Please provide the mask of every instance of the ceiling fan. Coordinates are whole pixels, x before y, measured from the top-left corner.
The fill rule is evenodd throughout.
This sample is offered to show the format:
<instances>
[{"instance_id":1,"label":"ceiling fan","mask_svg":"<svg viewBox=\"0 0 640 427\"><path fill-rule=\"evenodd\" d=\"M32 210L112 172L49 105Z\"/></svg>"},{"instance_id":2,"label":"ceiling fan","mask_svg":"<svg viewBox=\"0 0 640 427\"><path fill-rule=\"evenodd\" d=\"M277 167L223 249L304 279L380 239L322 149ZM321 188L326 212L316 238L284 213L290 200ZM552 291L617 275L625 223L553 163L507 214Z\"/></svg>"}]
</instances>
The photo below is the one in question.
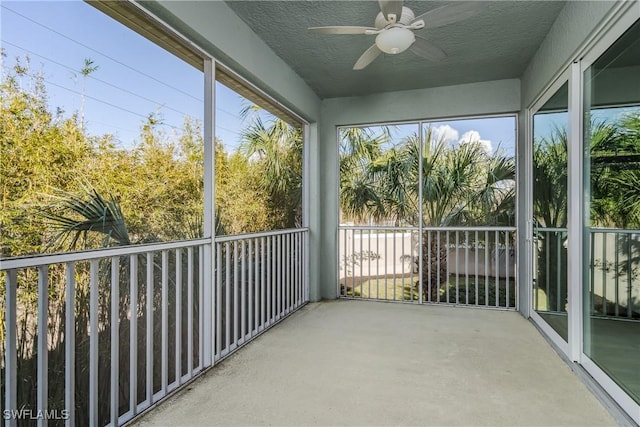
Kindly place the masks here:
<instances>
[{"instance_id":1,"label":"ceiling fan","mask_svg":"<svg viewBox=\"0 0 640 427\"><path fill-rule=\"evenodd\" d=\"M402 0L379 0L379 5L381 10L375 18L374 27L354 26L332 26L312 27L308 28L309 32L324 34L347 35L361 34L368 35L376 35L375 43L362 54L353 67L354 71L363 69L376 59L382 52L393 55L401 53L408 49L420 56L433 61L439 61L448 56L441 49L421 36L414 34L414 30L439 27L467 19L478 13L481 6L478 2L455 2L429 11L420 15L416 16L412 10L404 6Z\"/></svg>"}]
</instances>

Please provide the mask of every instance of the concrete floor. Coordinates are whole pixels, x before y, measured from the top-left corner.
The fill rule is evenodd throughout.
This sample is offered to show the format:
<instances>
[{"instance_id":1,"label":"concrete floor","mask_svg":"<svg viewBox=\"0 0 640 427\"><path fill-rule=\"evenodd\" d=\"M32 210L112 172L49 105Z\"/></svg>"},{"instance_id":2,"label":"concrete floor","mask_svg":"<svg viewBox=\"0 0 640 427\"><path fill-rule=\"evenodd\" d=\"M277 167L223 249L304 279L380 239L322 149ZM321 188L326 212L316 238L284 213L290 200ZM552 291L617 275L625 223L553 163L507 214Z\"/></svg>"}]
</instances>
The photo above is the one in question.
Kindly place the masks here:
<instances>
[{"instance_id":1,"label":"concrete floor","mask_svg":"<svg viewBox=\"0 0 640 427\"><path fill-rule=\"evenodd\" d=\"M308 305L205 374L184 391L162 403L139 421L138 426L239 425L495 425L543 426L560 425L593 426L616 425L615 421L558 356L532 324L514 312L339 300Z\"/></svg>"}]
</instances>

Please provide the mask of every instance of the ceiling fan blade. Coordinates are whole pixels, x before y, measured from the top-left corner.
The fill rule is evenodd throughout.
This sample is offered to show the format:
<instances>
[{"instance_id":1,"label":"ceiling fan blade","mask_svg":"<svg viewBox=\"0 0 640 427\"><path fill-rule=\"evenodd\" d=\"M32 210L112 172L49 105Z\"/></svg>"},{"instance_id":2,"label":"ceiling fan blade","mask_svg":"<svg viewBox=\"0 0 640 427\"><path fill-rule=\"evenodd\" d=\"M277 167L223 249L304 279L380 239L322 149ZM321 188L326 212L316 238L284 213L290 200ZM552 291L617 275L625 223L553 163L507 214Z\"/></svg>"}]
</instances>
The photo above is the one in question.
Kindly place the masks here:
<instances>
[{"instance_id":1,"label":"ceiling fan blade","mask_svg":"<svg viewBox=\"0 0 640 427\"><path fill-rule=\"evenodd\" d=\"M446 53L441 49L432 43L422 37L415 35L416 39L410 48L412 52L413 52L419 56L423 57L432 61L441 61L447 57Z\"/></svg>"},{"instance_id":2,"label":"ceiling fan blade","mask_svg":"<svg viewBox=\"0 0 640 427\"><path fill-rule=\"evenodd\" d=\"M419 20L424 20L425 24L425 28L435 28L464 20L474 16L479 13L483 6L481 3L472 1L472 2L453 3L429 11L416 17L411 23L413 23Z\"/></svg>"},{"instance_id":3,"label":"ceiling fan blade","mask_svg":"<svg viewBox=\"0 0 640 427\"><path fill-rule=\"evenodd\" d=\"M379 5L384 17L390 22L392 21L388 18L390 14L393 14L397 17L395 22L399 22L402 14L403 2L402 0L379 0Z\"/></svg>"},{"instance_id":4,"label":"ceiling fan blade","mask_svg":"<svg viewBox=\"0 0 640 427\"><path fill-rule=\"evenodd\" d=\"M353 70L359 70L363 69L376 59L381 53L380 49L374 44L363 53L354 65Z\"/></svg>"},{"instance_id":5,"label":"ceiling fan blade","mask_svg":"<svg viewBox=\"0 0 640 427\"><path fill-rule=\"evenodd\" d=\"M313 33L328 34L346 35L355 34L366 34L367 31L373 31L377 32L379 30L373 27L353 26L324 26L322 27L312 27L308 28L308 31Z\"/></svg>"}]
</instances>

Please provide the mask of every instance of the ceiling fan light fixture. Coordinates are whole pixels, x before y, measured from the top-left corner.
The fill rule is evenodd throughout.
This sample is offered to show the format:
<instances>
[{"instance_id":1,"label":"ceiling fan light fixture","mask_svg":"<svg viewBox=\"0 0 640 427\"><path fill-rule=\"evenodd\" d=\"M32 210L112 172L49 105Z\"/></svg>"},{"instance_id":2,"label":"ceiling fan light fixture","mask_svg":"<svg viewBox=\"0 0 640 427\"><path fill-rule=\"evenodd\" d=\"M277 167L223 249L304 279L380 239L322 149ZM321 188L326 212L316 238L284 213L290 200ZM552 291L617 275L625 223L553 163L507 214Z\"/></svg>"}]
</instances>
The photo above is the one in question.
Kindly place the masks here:
<instances>
[{"instance_id":1,"label":"ceiling fan light fixture","mask_svg":"<svg viewBox=\"0 0 640 427\"><path fill-rule=\"evenodd\" d=\"M376 37L375 43L380 50L388 54L398 54L408 49L415 41L415 37L412 31L406 28L400 27L392 27L380 32Z\"/></svg>"}]
</instances>

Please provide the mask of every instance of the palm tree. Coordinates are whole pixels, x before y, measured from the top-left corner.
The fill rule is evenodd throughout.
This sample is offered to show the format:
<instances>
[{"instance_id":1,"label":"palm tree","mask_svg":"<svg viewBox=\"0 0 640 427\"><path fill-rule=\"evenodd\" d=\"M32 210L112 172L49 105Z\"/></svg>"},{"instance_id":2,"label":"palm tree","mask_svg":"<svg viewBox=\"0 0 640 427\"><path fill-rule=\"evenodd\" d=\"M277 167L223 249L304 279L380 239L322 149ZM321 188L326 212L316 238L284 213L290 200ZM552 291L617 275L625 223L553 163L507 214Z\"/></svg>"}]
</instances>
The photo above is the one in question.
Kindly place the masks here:
<instances>
[{"instance_id":1,"label":"palm tree","mask_svg":"<svg viewBox=\"0 0 640 427\"><path fill-rule=\"evenodd\" d=\"M301 226L302 220L302 136L301 129L292 127L283 120L275 118L266 125L258 114L251 116L251 122L241 133L241 144L239 148L240 153L248 160L255 163L262 171L261 186L267 190L270 195L270 209L274 228L285 228Z\"/></svg>"},{"instance_id":2,"label":"palm tree","mask_svg":"<svg viewBox=\"0 0 640 427\"><path fill-rule=\"evenodd\" d=\"M62 191L58 191L54 202L44 209L40 214L47 220L49 225L56 233L49 245L67 246L67 250L76 250L81 243L83 249L91 248L94 242L95 233L102 236L101 247L107 247L113 245L127 245L131 244L127 227L119 204L113 196L104 197L95 189L85 185L81 194L75 194Z\"/></svg>"}]
</instances>

